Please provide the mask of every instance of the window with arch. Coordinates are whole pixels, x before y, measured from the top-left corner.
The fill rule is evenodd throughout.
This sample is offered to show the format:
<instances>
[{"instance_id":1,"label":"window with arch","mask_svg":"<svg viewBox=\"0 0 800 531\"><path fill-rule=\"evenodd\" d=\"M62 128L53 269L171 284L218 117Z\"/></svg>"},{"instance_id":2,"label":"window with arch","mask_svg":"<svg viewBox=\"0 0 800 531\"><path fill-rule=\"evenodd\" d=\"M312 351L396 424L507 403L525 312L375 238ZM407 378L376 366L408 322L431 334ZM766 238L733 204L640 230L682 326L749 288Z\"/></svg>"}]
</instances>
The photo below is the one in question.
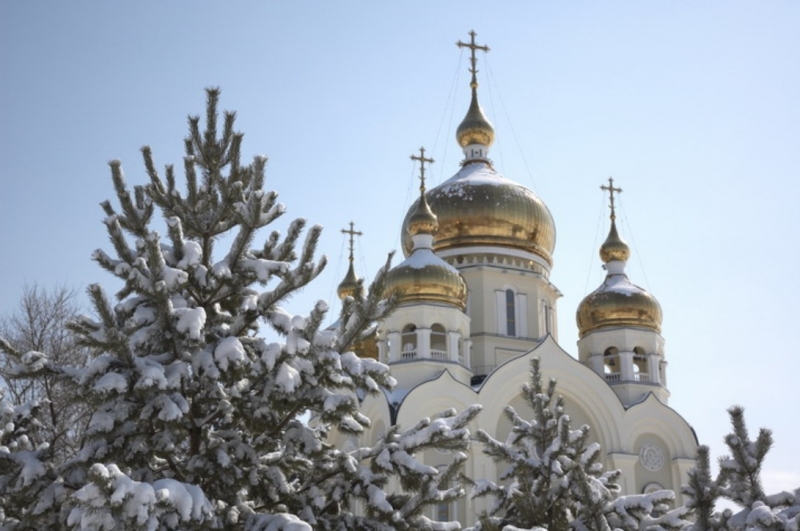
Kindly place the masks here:
<instances>
[{"instance_id":1,"label":"window with arch","mask_svg":"<svg viewBox=\"0 0 800 531\"><path fill-rule=\"evenodd\" d=\"M644 348L636 346L633 351L634 352L633 363L633 376L635 381L644 382L650 381L648 370L646 353Z\"/></svg>"},{"instance_id":2,"label":"window with arch","mask_svg":"<svg viewBox=\"0 0 800 531\"><path fill-rule=\"evenodd\" d=\"M445 329L440 323L434 323L431 328L431 357L434 359L439 359L444 360L448 359L447 344L447 337Z\"/></svg>"},{"instance_id":3,"label":"window with arch","mask_svg":"<svg viewBox=\"0 0 800 531\"><path fill-rule=\"evenodd\" d=\"M513 337L516 337L517 322L516 324L516 308L515 301L516 295L514 291L508 288L505 292L506 327L506 335Z\"/></svg>"},{"instance_id":4,"label":"window with arch","mask_svg":"<svg viewBox=\"0 0 800 531\"><path fill-rule=\"evenodd\" d=\"M408 324L403 329L401 335L401 359L404 360L414 359L417 355L417 339L416 326L412 324Z\"/></svg>"},{"instance_id":5,"label":"window with arch","mask_svg":"<svg viewBox=\"0 0 800 531\"><path fill-rule=\"evenodd\" d=\"M612 382L619 381L621 371L620 368L619 349L615 347L610 347L605 350L603 355L604 369L604 373L607 381Z\"/></svg>"}]
</instances>

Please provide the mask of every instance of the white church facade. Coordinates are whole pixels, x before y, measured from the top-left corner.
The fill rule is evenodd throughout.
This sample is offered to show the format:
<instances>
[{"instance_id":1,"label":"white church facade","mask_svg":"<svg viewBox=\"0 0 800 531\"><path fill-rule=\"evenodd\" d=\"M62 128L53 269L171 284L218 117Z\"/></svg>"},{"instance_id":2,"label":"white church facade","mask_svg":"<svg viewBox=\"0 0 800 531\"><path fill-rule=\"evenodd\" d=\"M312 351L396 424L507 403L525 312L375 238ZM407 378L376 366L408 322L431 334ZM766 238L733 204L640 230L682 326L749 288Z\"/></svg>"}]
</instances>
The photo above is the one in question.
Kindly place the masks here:
<instances>
[{"instance_id":1,"label":"white church facade","mask_svg":"<svg viewBox=\"0 0 800 531\"><path fill-rule=\"evenodd\" d=\"M459 411L474 403L483 406L470 431L482 429L502 441L512 429L502 410L512 404L524 419L533 416L521 398L521 386L530 379L530 359L538 356L544 377L555 378L573 426L590 425L590 440L600 443L605 469L620 469L622 494L634 494L664 488L674 490L680 502L680 484L686 484L698 443L691 426L668 405L667 366L661 329L662 313L656 298L630 281L624 269L630 252L616 229L613 180L607 188L611 198L611 230L600 251L607 275L600 286L582 301L576 313L580 337L576 359L558 344L558 289L550 281L556 227L547 206L530 190L496 173L489 156L495 131L479 106L475 62L474 33L472 43L460 45L472 48L472 101L456 135L465 157L454 177L427 191L424 186L425 150L416 159L421 163L421 192L402 224L404 260L389 272L386 293L400 299L397 309L377 326L375 335L356 349L360 355L372 356L389 365L398 384L395 390L364 399L361 411L372 420L371 428L357 439L336 435L343 447L370 444L391 425L410 427L423 417L433 416L451 407ZM463 472L471 478L497 478L502 471L482 451L481 444L474 440ZM471 525L489 501L467 498L438 509L439 515ZM351 252L350 270L339 288L340 297L347 297L357 287ZM431 451L417 458L433 466L447 464L449 455Z\"/></svg>"}]
</instances>

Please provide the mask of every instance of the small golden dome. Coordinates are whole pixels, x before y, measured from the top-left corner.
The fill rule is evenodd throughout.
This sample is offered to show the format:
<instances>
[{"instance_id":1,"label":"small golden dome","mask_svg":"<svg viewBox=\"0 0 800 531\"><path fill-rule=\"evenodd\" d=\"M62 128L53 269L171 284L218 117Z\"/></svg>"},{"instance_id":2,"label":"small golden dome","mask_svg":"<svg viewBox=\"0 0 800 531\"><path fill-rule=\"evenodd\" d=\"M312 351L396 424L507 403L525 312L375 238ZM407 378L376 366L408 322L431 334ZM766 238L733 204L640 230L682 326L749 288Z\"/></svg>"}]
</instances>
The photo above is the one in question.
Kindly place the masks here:
<instances>
[{"instance_id":1,"label":"small golden dome","mask_svg":"<svg viewBox=\"0 0 800 531\"><path fill-rule=\"evenodd\" d=\"M416 202L414 210L409 215L407 230L410 236L421 234L433 234L437 232L438 228L438 219L431 209L428 203L425 199L424 190L423 186L421 195L421 199Z\"/></svg>"},{"instance_id":2,"label":"small golden dome","mask_svg":"<svg viewBox=\"0 0 800 531\"><path fill-rule=\"evenodd\" d=\"M340 299L343 300L349 296L354 297L358 294L363 294L363 287L359 282L359 280L354 271L353 262L351 261L346 275L342 282L338 285L337 292Z\"/></svg>"},{"instance_id":3,"label":"small golden dome","mask_svg":"<svg viewBox=\"0 0 800 531\"><path fill-rule=\"evenodd\" d=\"M435 255L430 248L418 248L412 254L388 273L384 293L385 298L396 294L399 304L414 302L425 302L442 303L455 306L463 311L466 307L467 293L467 286L461 274L454 268Z\"/></svg>"},{"instance_id":4,"label":"small golden dome","mask_svg":"<svg viewBox=\"0 0 800 531\"><path fill-rule=\"evenodd\" d=\"M581 339L589 333L603 328L624 327L641 327L660 333L663 316L661 307L657 300L648 292L630 282L625 274L608 275L601 287L582 300L577 311L577 322Z\"/></svg>"},{"instance_id":5,"label":"small golden dome","mask_svg":"<svg viewBox=\"0 0 800 531\"><path fill-rule=\"evenodd\" d=\"M498 174L487 162L476 162L464 166L454 177L425 193L429 206L436 214L439 226L433 246L437 252L447 249L480 246L506 247L530 252L542 258L545 263L552 265L552 255L555 245L555 227L553 219L547 207L541 199L529 189ZM410 208L403 223L402 232L403 251L407 257L411 252L410 220L420 200Z\"/></svg>"},{"instance_id":6,"label":"small golden dome","mask_svg":"<svg viewBox=\"0 0 800 531\"><path fill-rule=\"evenodd\" d=\"M456 136L459 145L463 148L470 145L477 144L489 147L494 143L495 134L493 125L489 121L484 114L477 97L477 91L473 87L471 103L466 115L457 129Z\"/></svg>"},{"instance_id":7,"label":"small golden dome","mask_svg":"<svg viewBox=\"0 0 800 531\"><path fill-rule=\"evenodd\" d=\"M610 261L627 261L630 255L630 250L627 244L620 237L617 230L614 219L612 219L610 231L607 238L600 248L600 256L603 262L607 263Z\"/></svg>"},{"instance_id":8,"label":"small golden dome","mask_svg":"<svg viewBox=\"0 0 800 531\"><path fill-rule=\"evenodd\" d=\"M598 289L583 299L578 308L576 315L580 338L591 332L604 328L627 327L637 327L649 329L659 334L663 316L660 305L653 295L630 281L625 273L625 263L631 254L629 248L619 235L615 223L615 218L612 201L610 233L600 249L600 255L608 271L605 281ZM613 189L613 180L610 185Z\"/></svg>"}]
</instances>

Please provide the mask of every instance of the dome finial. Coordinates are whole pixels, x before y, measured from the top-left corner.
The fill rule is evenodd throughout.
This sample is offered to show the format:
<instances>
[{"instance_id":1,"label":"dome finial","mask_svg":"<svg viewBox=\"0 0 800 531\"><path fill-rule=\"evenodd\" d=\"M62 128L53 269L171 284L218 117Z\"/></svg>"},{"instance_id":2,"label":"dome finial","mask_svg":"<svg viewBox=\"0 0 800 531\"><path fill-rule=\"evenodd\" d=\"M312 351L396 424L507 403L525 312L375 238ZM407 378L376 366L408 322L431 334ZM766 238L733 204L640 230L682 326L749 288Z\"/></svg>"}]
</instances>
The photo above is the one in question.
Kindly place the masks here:
<instances>
[{"instance_id":1,"label":"dome finial","mask_svg":"<svg viewBox=\"0 0 800 531\"><path fill-rule=\"evenodd\" d=\"M337 292L341 300L349 296L355 296L359 289L359 280L354 271L354 237L364 235L361 231L354 231L354 222L349 223L349 229L341 229L342 233L349 235L349 265L347 273L344 279L338 286Z\"/></svg>"},{"instance_id":2,"label":"dome finial","mask_svg":"<svg viewBox=\"0 0 800 531\"><path fill-rule=\"evenodd\" d=\"M600 187L601 190L609 192L610 200L610 205L609 203L611 213L610 218L612 222L616 219L615 211L614 194L616 192L620 193L624 190L613 186L614 181L612 177L608 177L609 184L608 186L602 185Z\"/></svg>"},{"instance_id":3,"label":"dome finial","mask_svg":"<svg viewBox=\"0 0 800 531\"><path fill-rule=\"evenodd\" d=\"M600 255L603 262L607 263L613 261L626 262L631 254L628 246L621 238L618 233L615 222L616 216L615 211L614 192L622 193L622 189L614 186L614 181L612 177L609 177L609 186L601 185L600 189L609 192L610 202L609 204L611 225L609 234L606 240L600 248Z\"/></svg>"},{"instance_id":4,"label":"dome finial","mask_svg":"<svg viewBox=\"0 0 800 531\"><path fill-rule=\"evenodd\" d=\"M456 44L460 48L469 47L471 51L471 59L470 57L471 66L470 70L472 77L470 85L474 93L478 86L476 74L477 74L477 65L476 50L480 50L488 53L491 49L485 45L477 45L475 41L476 33L473 29L469 33L471 39L469 43L465 43L459 40Z\"/></svg>"},{"instance_id":5,"label":"dome finial","mask_svg":"<svg viewBox=\"0 0 800 531\"><path fill-rule=\"evenodd\" d=\"M477 160L487 161L488 148L494 143L494 128L484 114L478 102L477 93L477 65L476 50L487 52L491 49L485 45L479 45L475 43L476 32L470 31L470 43L465 43L459 40L456 44L460 48L469 48L471 53L470 61L471 65L469 70L472 75L470 86L472 90L471 104L466 116L457 129L457 139L465 154L465 163Z\"/></svg>"},{"instance_id":6,"label":"dome finial","mask_svg":"<svg viewBox=\"0 0 800 531\"><path fill-rule=\"evenodd\" d=\"M600 248L600 255L607 271L606 279L598 289L584 298L578 308L576 316L581 339L593 331L614 328L626 327L646 328L659 334L663 316L659 303L650 293L630 282L625 271L625 266L630 254L629 247L620 237L617 231L614 198L614 192L621 193L623 189L614 187L613 178L609 177L608 186L602 185L601 190L608 191L610 196L611 224L609 235Z\"/></svg>"},{"instance_id":7,"label":"dome finial","mask_svg":"<svg viewBox=\"0 0 800 531\"><path fill-rule=\"evenodd\" d=\"M420 188L421 196L424 197L425 187L425 163L433 163L436 161L434 159L425 157L425 147L419 147L420 155L418 156L412 154L409 159L420 162Z\"/></svg>"},{"instance_id":8,"label":"dome finial","mask_svg":"<svg viewBox=\"0 0 800 531\"><path fill-rule=\"evenodd\" d=\"M421 234L431 235L435 233L438 228L438 221L436 215L432 212L425 196L425 163L434 163L434 159L425 157L425 148L421 147L419 156L415 155L409 156L412 160L420 162L420 198L416 208L409 221L408 230L412 237Z\"/></svg>"}]
</instances>

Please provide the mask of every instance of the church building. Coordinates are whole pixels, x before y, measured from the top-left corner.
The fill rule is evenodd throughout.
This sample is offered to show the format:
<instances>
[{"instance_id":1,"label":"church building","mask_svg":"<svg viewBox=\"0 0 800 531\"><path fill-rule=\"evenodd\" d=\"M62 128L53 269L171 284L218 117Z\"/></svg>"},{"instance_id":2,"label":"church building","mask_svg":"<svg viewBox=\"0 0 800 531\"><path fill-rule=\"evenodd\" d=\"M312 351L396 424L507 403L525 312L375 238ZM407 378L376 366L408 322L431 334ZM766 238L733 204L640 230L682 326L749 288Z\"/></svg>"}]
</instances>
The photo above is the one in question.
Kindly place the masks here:
<instances>
[{"instance_id":1,"label":"church building","mask_svg":"<svg viewBox=\"0 0 800 531\"><path fill-rule=\"evenodd\" d=\"M453 177L428 191L425 187L425 151L412 158L420 163L420 195L401 224L404 260L389 272L385 296L396 295L400 305L356 349L361 356L372 356L389 365L398 386L392 391L364 398L361 411L373 421L370 429L357 438L336 435L344 449L371 444L390 426L410 427L423 417L433 416L451 407L459 411L474 403L483 407L470 430L482 429L503 442L512 428L502 411L511 404L524 419L534 416L521 397L521 386L529 380L531 359L538 356L544 377L557 379L557 393L562 396L574 429L587 423L591 441L600 443L605 470L620 469L622 494L633 494L671 488L681 503L680 486L687 482L698 444L694 432L682 416L669 407L666 349L661 335L662 309L654 296L632 282L625 270L631 252L616 228L613 179L604 188L610 195L610 231L599 251L607 274L596 290L586 296L577 308L578 343L575 357L558 344L558 288L550 282L555 242L555 223L546 205L533 191L497 173L489 156L496 132L479 104L475 51L489 49L475 44L474 31L470 43L457 43L471 50L471 103L455 135L465 157ZM471 526L490 501L465 498L437 509L430 517L454 519ZM473 440L463 472L469 477L497 479L503 469L482 453L482 445ZM352 265L352 229L350 267L338 290L341 298L351 295L359 284ZM451 456L431 450L418 459L432 466L447 464Z\"/></svg>"}]
</instances>

